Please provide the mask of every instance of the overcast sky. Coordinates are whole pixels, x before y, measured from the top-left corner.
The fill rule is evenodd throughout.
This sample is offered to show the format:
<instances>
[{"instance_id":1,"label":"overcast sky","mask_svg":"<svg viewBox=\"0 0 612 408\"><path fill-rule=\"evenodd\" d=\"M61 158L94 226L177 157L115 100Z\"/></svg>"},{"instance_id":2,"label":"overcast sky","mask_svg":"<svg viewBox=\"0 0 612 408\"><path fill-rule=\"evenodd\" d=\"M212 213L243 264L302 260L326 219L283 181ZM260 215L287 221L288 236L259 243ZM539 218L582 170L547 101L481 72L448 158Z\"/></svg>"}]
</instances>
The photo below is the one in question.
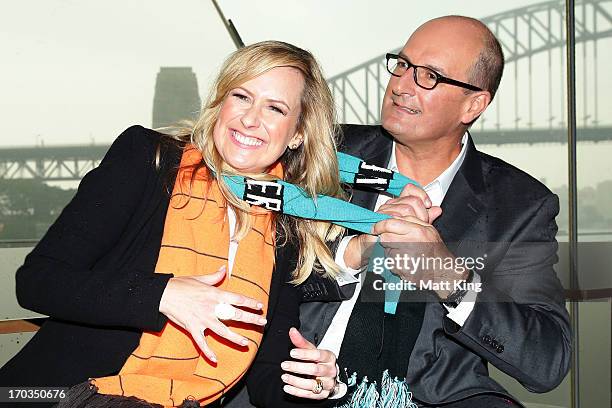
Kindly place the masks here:
<instances>
[{"instance_id":1,"label":"overcast sky","mask_svg":"<svg viewBox=\"0 0 612 408\"><path fill-rule=\"evenodd\" d=\"M160 66L191 66L197 74L201 93L205 95L210 81L222 61L235 48L210 0L182 0L171 2L162 0L20 0L0 2L0 15L4 16L0 30L0 46L4 59L0 65L1 113L5 127L0 144L16 144L4 135L15 135L20 145L36 144L42 138L46 144L69 143L92 138L99 142L112 140L121 129L133 123L150 125L155 78ZM404 0L373 1L369 0L218 0L226 16L233 20L246 44L273 38L288 41L312 51L322 63L327 77L336 74L403 44L411 32L425 20L443 14L458 13L482 17L502 11L498 3L489 1L458 2L449 0L426 3L427 7L415 8L418 3ZM504 3L505 9L526 5L526 0Z\"/></svg>"},{"instance_id":2,"label":"overcast sky","mask_svg":"<svg viewBox=\"0 0 612 408\"><path fill-rule=\"evenodd\" d=\"M235 48L210 0L181 0L172 2L160 0L15 0L0 2L0 13L3 17L0 27L0 48L3 56L0 65L0 115L4 128L0 138L0 146L45 144L108 143L129 125L136 123L150 126L155 78L160 66L191 66L196 73L202 97L206 95L209 83L222 61ZM510 0L502 3L485 0L462 2L451 0L421 2L402 0L218 0L226 16L233 21L246 44L272 38L287 41L311 50L320 61L328 77L336 74L402 45L416 27L430 18L446 14L462 14L481 18L537 2ZM506 72L502 87L513 87L512 73ZM542 120L547 107L537 106L535 115ZM600 113L611 107L609 96L600 106ZM601 51L598 59L606 62L611 56ZM608 85L609 78L601 78L601 89ZM612 123L609 113L602 121ZM562 88L561 82L554 92Z\"/></svg>"}]
</instances>

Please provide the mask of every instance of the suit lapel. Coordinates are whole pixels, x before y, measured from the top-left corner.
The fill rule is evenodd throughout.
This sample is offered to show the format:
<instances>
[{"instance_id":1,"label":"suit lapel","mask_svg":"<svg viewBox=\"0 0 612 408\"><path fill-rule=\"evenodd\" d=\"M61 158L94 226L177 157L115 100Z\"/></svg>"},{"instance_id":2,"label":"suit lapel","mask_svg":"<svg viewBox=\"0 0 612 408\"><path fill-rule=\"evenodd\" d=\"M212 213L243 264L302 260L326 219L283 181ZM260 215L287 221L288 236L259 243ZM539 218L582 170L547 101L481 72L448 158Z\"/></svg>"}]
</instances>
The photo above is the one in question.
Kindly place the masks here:
<instances>
[{"instance_id":1,"label":"suit lapel","mask_svg":"<svg viewBox=\"0 0 612 408\"><path fill-rule=\"evenodd\" d=\"M432 224L438 231L443 240L454 253L453 247L459 244L466 234L481 216L483 212L483 205L474 194L470 188L463 175L458 173L455 177L447 194L442 204L443 214Z\"/></svg>"},{"instance_id":2,"label":"suit lapel","mask_svg":"<svg viewBox=\"0 0 612 408\"><path fill-rule=\"evenodd\" d=\"M469 231L483 214L485 206L479 197L484 190L483 174L477 152L470 135L466 155L462 165L455 176L441 205L443 214L432 224L438 231L443 240L451 250L456 249Z\"/></svg>"},{"instance_id":3,"label":"suit lapel","mask_svg":"<svg viewBox=\"0 0 612 408\"><path fill-rule=\"evenodd\" d=\"M484 205L479 198L484 191L483 175L478 152L475 147L471 135L468 134L466 158L453 180L442 204L443 214L433 223L444 241L452 247L459 244L471 228L483 214ZM393 145L393 138L380 126L376 126L367 136L359 139L362 143L344 146L344 151L358 157L371 164L382 167L387 167ZM376 192L369 190L353 189L351 202L365 208L373 209L378 196Z\"/></svg>"}]
</instances>

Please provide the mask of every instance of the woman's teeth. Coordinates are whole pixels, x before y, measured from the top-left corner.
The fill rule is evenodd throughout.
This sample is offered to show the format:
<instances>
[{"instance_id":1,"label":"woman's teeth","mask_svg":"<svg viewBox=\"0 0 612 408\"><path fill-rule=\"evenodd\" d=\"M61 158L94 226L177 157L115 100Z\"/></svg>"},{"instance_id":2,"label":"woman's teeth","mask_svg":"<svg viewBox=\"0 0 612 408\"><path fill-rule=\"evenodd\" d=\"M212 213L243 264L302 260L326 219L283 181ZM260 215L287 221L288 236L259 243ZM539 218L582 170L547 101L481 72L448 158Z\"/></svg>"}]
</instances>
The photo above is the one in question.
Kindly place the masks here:
<instances>
[{"instance_id":1,"label":"woman's teeth","mask_svg":"<svg viewBox=\"0 0 612 408\"><path fill-rule=\"evenodd\" d=\"M258 146L262 144L263 143L260 139L244 136L235 131L234 130L233 135L237 141L238 140L241 144L252 146Z\"/></svg>"}]
</instances>

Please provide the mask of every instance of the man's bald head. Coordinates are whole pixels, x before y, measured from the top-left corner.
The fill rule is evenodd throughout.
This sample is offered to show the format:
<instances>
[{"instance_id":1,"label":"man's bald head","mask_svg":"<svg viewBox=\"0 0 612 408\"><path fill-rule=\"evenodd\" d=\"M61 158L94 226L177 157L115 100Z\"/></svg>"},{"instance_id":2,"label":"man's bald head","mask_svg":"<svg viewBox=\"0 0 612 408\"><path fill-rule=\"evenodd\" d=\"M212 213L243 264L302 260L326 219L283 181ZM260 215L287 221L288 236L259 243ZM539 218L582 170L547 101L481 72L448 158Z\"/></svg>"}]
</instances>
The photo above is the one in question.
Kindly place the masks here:
<instances>
[{"instance_id":1,"label":"man's bald head","mask_svg":"<svg viewBox=\"0 0 612 408\"><path fill-rule=\"evenodd\" d=\"M475 85L489 92L492 100L496 93L500 83L503 72L504 64L504 56L500 43L487 26L477 19L463 16L451 15L433 19L420 26L415 32L432 29L437 30L443 28L453 33L455 37L472 45L478 48L479 51L474 59L468 72L468 83Z\"/></svg>"},{"instance_id":2,"label":"man's bald head","mask_svg":"<svg viewBox=\"0 0 612 408\"><path fill-rule=\"evenodd\" d=\"M438 80L433 88L424 87L418 82L416 69L408 68L403 75L392 75L387 86L381 110L381 125L403 146L425 146L429 149L445 148L454 149L465 132L486 109L498 87L503 67L503 56L496 39L486 26L477 20L459 16L446 16L429 21L418 28L410 37L398 55L409 67L423 67L432 71L438 76ZM461 83L475 86L481 90L467 90Z\"/></svg>"}]
</instances>

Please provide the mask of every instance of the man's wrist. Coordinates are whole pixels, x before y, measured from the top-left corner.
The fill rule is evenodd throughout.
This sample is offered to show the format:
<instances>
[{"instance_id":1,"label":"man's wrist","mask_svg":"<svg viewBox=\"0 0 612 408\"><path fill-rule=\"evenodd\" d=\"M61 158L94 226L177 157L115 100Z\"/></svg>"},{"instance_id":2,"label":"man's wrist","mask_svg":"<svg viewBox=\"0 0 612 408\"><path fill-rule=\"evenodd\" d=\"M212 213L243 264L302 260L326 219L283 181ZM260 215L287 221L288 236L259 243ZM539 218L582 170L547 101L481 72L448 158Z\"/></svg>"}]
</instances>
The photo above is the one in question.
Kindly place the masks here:
<instances>
[{"instance_id":1,"label":"man's wrist","mask_svg":"<svg viewBox=\"0 0 612 408\"><path fill-rule=\"evenodd\" d=\"M453 267L443 269L438 271L436 274L438 276L437 281L439 289L434 291L442 303L456 291L456 284L467 281L472 278L471 272L469 269L463 268L459 271Z\"/></svg>"},{"instance_id":2,"label":"man's wrist","mask_svg":"<svg viewBox=\"0 0 612 408\"><path fill-rule=\"evenodd\" d=\"M461 301L469 291L468 284L471 283L474 277L474 272L470 269L465 272L466 276L454 281L453 283L453 287L456 287L456 282L464 283L458 288L450 292L446 297L441 300L443 304L449 307L457 307Z\"/></svg>"}]
</instances>

